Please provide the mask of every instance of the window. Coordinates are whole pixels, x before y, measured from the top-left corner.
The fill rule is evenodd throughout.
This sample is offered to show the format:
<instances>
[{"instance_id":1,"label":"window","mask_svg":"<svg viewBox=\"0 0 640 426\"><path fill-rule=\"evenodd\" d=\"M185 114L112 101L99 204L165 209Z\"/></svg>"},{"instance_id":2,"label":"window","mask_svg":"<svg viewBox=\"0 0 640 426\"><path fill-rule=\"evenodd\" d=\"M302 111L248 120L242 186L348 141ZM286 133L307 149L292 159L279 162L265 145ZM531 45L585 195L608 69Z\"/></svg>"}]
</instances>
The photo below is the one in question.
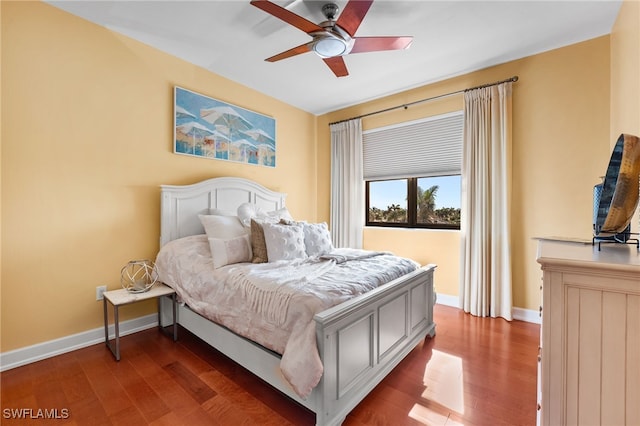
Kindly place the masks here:
<instances>
[{"instance_id":1,"label":"window","mask_svg":"<svg viewBox=\"0 0 640 426\"><path fill-rule=\"evenodd\" d=\"M364 174L366 185L366 226L385 226L448 229L460 229L461 158L463 116L462 111L368 131L363 133L364 155Z\"/></svg>"},{"instance_id":2,"label":"window","mask_svg":"<svg viewBox=\"0 0 640 426\"><path fill-rule=\"evenodd\" d=\"M408 208L408 197L409 187L407 183L407 179L400 179L398 180L372 181L367 182L366 186L366 190L368 205L367 207L368 215L366 222L368 226L370 223L401 224L408 224L407 212Z\"/></svg>"},{"instance_id":3,"label":"window","mask_svg":"<svg viewBox=\"0 0 640 426\"><path fill-rule=\"evenodd\" d=\"M448 176L371 181L366 181L367 207L366 226L390 226L453 229L460 229L460 175Z\"/></svg>"}]
</instances>

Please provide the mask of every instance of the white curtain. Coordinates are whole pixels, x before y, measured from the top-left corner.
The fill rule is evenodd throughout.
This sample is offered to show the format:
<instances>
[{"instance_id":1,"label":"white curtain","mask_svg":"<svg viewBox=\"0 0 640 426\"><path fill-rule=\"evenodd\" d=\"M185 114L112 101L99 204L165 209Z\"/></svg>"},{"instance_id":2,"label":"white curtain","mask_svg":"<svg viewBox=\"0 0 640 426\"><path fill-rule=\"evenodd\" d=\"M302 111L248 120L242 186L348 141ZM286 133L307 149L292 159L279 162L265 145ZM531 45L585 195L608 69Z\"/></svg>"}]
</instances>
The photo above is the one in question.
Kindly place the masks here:
<instances>
[{"instance_id":1,"label":"white curtain","mask_svg":"<svg viewBox=\"0 0 640 426\"><path fill-rule=\"evenodd\" d=\"M510 246L511 231L510 220L511 180L511 82L465 92L464 112L465 116L462 167L461 244L462 257L461 261L460 306L464 311L477 316L503 317L508 320L512 320L512 280Z\"/></svg>"},{"instance_id":2,"label":"white curtain","mask_svg":"<svg viewBox=\"0 0 640 426\"><path fill-rule=\"evenodd\" d=\"M362 233L364 225L364 217L365 213L363 171L362 131L360 118L330 125L331 135L331 234L334 246L339 247L362 248Z\"/></svg>"}]
</instances>

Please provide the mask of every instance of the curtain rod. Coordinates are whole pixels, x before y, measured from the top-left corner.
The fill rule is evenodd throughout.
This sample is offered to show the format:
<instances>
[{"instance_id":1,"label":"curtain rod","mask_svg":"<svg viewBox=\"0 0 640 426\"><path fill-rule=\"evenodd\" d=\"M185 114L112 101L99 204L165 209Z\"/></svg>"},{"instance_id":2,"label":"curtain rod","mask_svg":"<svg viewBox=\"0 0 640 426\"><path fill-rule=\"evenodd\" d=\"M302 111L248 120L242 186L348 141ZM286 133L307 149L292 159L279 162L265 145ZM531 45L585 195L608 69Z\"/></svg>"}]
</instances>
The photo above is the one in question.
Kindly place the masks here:
<instances>
[{"instance_id":1,"label":"curtain rod","mask_svg":"<svg viewBox=\"0 0 640 426\"><path fill-rule=\"evenodd\" d=\"M402 108L406 109L411 106L421 103L438 99L451 96L465 92L477 89L484 88L508 82L514 82L518 81L518 76L514 76L507 79L495 82L473 87L452 92L427 98L400 105L368 113L358 116L329 123L329 125L337 124L351 120L358 119Z\"/></svg>"}]
</instances>

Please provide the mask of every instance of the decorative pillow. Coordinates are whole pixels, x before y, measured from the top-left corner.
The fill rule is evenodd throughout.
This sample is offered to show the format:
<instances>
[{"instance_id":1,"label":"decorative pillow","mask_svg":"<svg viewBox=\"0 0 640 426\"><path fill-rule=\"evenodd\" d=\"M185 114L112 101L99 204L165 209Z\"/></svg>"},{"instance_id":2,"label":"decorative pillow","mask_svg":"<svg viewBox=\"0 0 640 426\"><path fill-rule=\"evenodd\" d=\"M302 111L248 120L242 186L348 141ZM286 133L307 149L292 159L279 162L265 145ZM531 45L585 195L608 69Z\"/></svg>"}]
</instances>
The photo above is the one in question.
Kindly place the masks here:
<instances>
[{"instance_id":1,"label":"decorative pillow","mask_svg":"<svg viewBox=\"0 0 640 426\"><path fill-rule=\"evenodd\" d=\"M244 228L239 220L237 216L207 215L199 215L199 218L204 228L208 238L229 239L247 234L248 230Z\"/></svg>"},{"instance_id":2,"label":"decorative pillow","mask_svg":"<svg viewBox=\"0 0 640 426\"><path fill-rule=\"evenodd\" d=\"M237 212L238 217L243 226L249 228L251 225L251 219L258 219L264 222L268 222L277 223L281 218L292 219L291 215L286 207L277 210L266 212L256 205L251 203L243 203L238 207Z\"/></svg>"},{"instance_id":3,"label":"decorative pillow","mask_svg":"<svg viewBox=\"0 0 640 426\"><path fill-rule=\"evenodd\" d=\"M219 268L226 265L243 262L250 262L252 257L251 246L248 233L231 239L208 238L213 260L214 268Z\"/></svg>"},{"instance_id":4,"label":"decorative pillow","mask_svg":"<svg viewBox=\"0 0 640 426\"><path fill-rule=\"evenodd\" d=\"M259 219L270 220L276 223L282 219L293 220L292 216L286 207L283 207L277 210L264 213L258 216Z\"/></svg>"},{"instance_id":5,"label":"decorative pillow","mask_svg":"<svg viewBox=\"0 0 640 426\"><path fill-rule=\"evenodd\" d=\"M283 225L266 222L262 224L267 251L268 261L271 262L283 260L303 259L307 257L305 249L303 226L298 224L292 225Z\"/></svg>"},{"instance_id":6,"label":"decorative pillow","mask_svg":"<svg viewBox=\"0 0 640 426\"><path fill-rule=\"evenodd\" d=\"M251 227L251 219L264 214L261 208L255 204L249 203L243 203L238 207L237 212L238 217L243 226L247 227Z\"/></svg>"},{"instance_id":7,"label":"decorative pillow","mask_svg":"<svg viewBox=\"0 0 640 426\"><path fill-rule=\"evenodd\" d=\"M262 226L260 223L253 219L251 219L251 246L253 255L252 260L253 263L264 263L268 262L268 256L264 233Z\"/></svg>"},{"instance_id":8,"label":"decorative pillow","mask_svg":"<svg viewBox=\"0 0 640 426\"><path fill-rule=\"evenodd\" d=\"M334 248L331 239L327 224L323 222L324 223L303 223L304 240L306 251L307 256L321 256L330 253Z\"/></svg>"}]
</instances>

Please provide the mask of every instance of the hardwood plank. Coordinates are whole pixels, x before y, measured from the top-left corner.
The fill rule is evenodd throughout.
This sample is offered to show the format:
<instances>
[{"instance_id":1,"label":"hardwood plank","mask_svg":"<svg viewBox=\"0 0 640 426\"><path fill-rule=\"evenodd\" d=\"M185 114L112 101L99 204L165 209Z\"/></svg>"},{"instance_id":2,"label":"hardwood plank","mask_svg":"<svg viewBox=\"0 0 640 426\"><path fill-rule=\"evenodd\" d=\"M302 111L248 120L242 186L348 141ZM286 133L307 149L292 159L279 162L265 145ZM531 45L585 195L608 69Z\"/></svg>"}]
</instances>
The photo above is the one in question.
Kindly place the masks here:
<instances>
[{"instance_id":1,"label":"hardwood plank","mask_svg":"<svg viewBox=\"0 0 640 426\"><path fill-rule=\"evenodd\" d=\"M147 423L145 418L137 407L130 405L124 409L110 416L109 416L107 424L127 426L133 426Z\"/></svg>"},{"instance_id":2,"label":"hardwood plank","mask_svg":"<svg viewBox=\"0 0 640 426\"><path fill-rule=\"evenodd\" d=\"M198 408L200 404L192 396L183 386L176 386L176 382L175 377L171 374L162 366L157 364L154 359L150 354L146 353L130 360L130 361L140 376L145 378L145 380L154 392L160 396L169 409L179 417L186 416Z\"/></svg>"},{"instance_id":3,"label":"hardwood plank","mask_svg":"<svg viewBox=\"0 0 640 426\"><path fill-rule=\"evenodd\" d=\"M165 366L165 370L169 373L176 383L177 383L200 404L204 403L215 396L216 392L212 390L209 386L192 373L179 362L174 362Z\"/></svg>"},{"instance_id":4,"label":"hardwood plank","mask_svg":"<svg viewBox=\"0 0 640 426\"><path fill-rule=\"evenodd\" d=\"M121 338L122 361L116 362L104 343L0 373L1 408L68 408L71 416L63 421L2 419L2 425L155 425L187 426L210 425L314 425L315 416L182 328L177 343L155 329L151 329ZM523 322L473 317L455 308L436 305L434 316L437 326L437 336L420 343L345 419L344 426L395 425L533 425L536 417L536 373L540 326Z\"/></svg>"},{"instance_id":5,"label":"hardwood plank","mask_svg":"<svg viewBox=\"0 0 640 426\"><path fill-rule=\"evenodd\" d=\"M228 402L246 414L254 422L277 425L292 424L308 424L309 421L313 422L313 414L301 407L294 405L300 410L282 409L284 403L291 407L291 401L262 382L247 386L235 382L219 372L215 371L206 373L200 377L206 382L210 384L219 394L224 396ZM280 399L282 403L273 405L263 402L260 396L266 394L275 395L276 399ZM285 417L279 414L280 411L286 412Z\"/></svg>"},{"instance_id":6,"label":"hardwood plank","mask_svg":"<svg viewBox=\"0 0 640 426\"><path fill-rule=\"evenodd\" d=\"M35 403L35 398L33 392L33 388L31 376L31 372L37 363L35 363L0 373L0 399L3 408L8 407L15 408L22 406L18 405L32 398Z\"/></svg>"},{"instance_id":7,"label":"hardwood plank","mask_svg":"<svg viewBox=\"0 0 640 426\"><path fill-rule=\"evenodd\" d=\"M82 369L97 399L98 399L106 417L121 411L133 405L125 390L116 377L112 374L108 363L114 360L96 359L91 359L87 358L82 364Z\"/></svg>"},{"instance_id":8,"label":"hardwood plank","mask_svg":"<svg viewBox=\"0 0 640 426\"><path fill-rule=\"evenodd\" d=\"M130 402L142 413L146 422L152 421L162 416L170 411L162 399L149 385L142 376L140 376L128 360L123 359L118 362L111 362L109 370L124 390L124 394L128 397Z\"/></svg>"},{"instance_id":9,"label":"hardwood plank","mask_svg":"<svg viewBox=\"0 0 640 426\"><path fill-rule=\"evenodd\" d=\"M216 419L220 424L231 425L247 425L260 423L258 419L254 419L247 413L235 405L228 399L220 395L216 395L216 396L208 400L203 404L202 408L209 413L210 416ZM268 420L265 424L269 424ZM279 423L283 425L287 423Z\"/></svg>"},{"instance_id":10,"label":"hardwood plank","mask_svg":"<svg viewBox=\"0 0 640 426\"><path fill-rule=\"evenodd\" d=\"M70 405L71 404L85 400L87 396L92 395L95 397L93 390L80 364L77 359L70 357L57 357L58 362L56 366L62 385L62 389Z\"/></svg>"}]
</instances>

